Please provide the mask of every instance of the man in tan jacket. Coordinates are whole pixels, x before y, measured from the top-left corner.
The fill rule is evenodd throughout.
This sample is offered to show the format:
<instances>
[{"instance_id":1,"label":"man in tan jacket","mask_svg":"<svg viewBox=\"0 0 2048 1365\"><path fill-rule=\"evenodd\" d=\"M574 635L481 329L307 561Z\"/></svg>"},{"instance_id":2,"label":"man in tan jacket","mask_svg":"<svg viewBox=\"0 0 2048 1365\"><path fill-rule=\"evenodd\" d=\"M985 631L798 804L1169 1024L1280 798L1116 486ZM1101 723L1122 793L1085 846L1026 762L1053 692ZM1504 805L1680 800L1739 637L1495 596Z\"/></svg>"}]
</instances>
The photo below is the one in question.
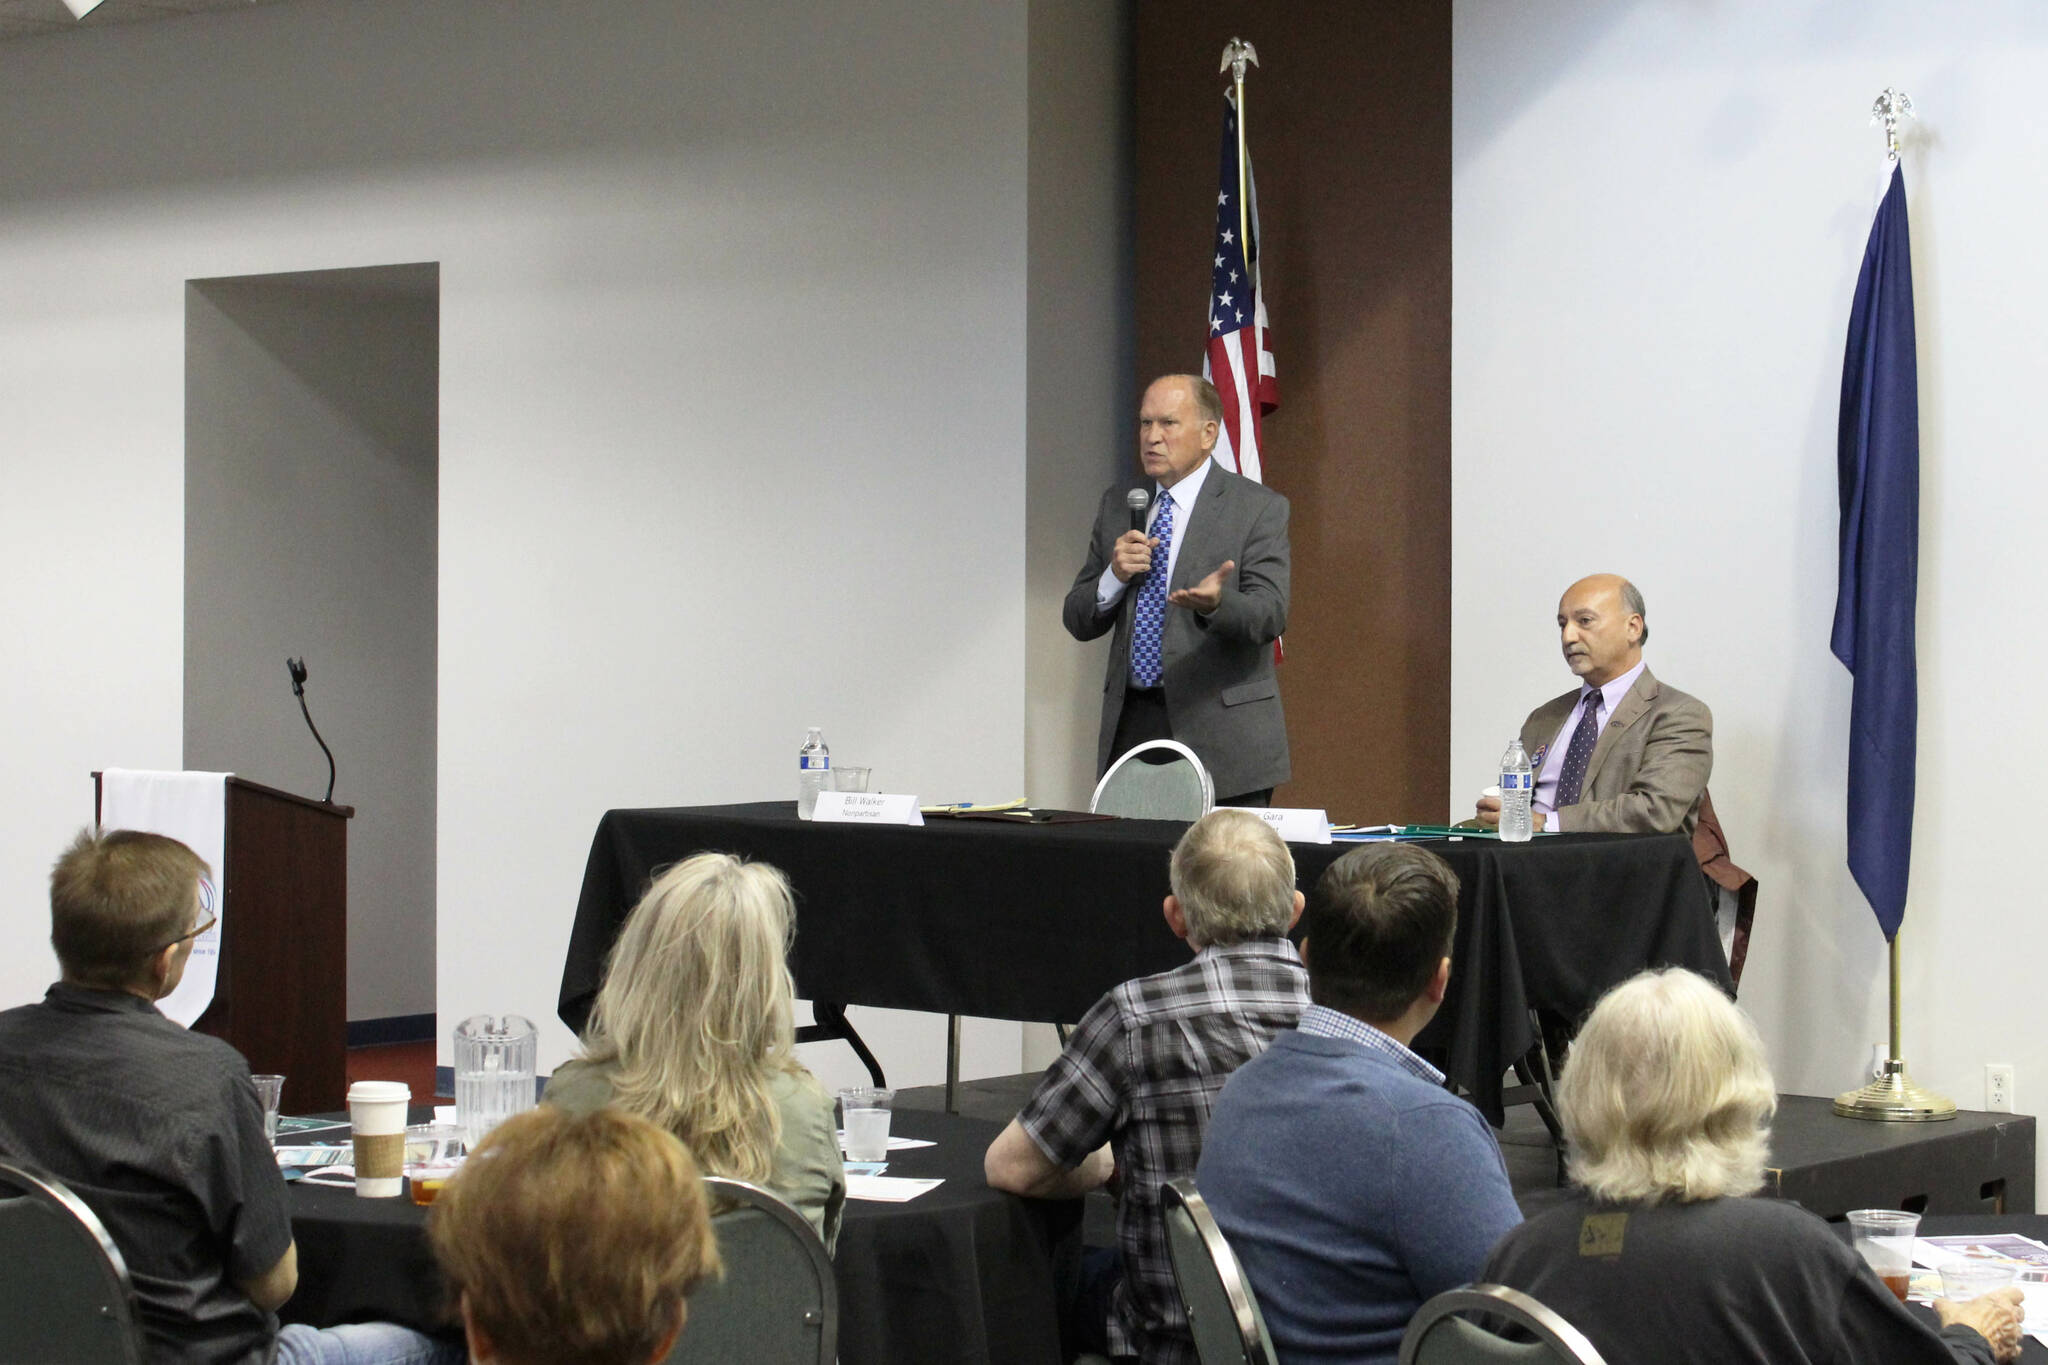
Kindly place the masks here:
<instances>
[{"instance_id":1,"label":"man in tan jacket","mask_svg":"<svg viewBox=\"0 0 2048 1365\"><path fill-rule=\"evenodd\" d=\"M1557 618L1565 660L1581 686L1538 707L1525 721L1520 736L1535 773L1535 828L1578 832L1679 832L1691 836L1712 767L1711 711L1697 699L1660 683L1642 661L1642 648L1648 635L1641 592L1619 575L1590 575L1571 586L1560 601ZM1482 796L1476 818L1489 828L1499 824L1499 797Z\"/></svg>"}]
</instances>

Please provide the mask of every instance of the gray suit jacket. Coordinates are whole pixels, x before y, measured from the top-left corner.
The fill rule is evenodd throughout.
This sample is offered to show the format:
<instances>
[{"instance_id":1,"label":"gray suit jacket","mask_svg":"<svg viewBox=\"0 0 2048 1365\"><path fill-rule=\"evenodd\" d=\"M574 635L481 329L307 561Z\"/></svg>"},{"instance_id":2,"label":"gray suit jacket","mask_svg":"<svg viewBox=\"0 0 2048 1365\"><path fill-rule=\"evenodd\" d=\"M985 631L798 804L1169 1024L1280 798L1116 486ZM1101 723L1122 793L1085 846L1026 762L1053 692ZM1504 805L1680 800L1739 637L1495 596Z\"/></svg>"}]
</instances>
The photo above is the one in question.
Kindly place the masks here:
<instances>
[{"instance_id":1,"label":"gray suit jacket","mask_svg":"<svg viewBox=\"0 0 2048 1365\"><path fill-rule=\"evenodd\" d=\"M1709 708L1695 698L1661 684L1646 667L1615 709L1590 758L1579 803L1567 809L1563 824L1567 832L1679 832L1691 836L1712 766L1712 720ZM1581 697L1579 688L1539 706L1526 720L1521 732L1522 747L1534 757L1539 747L1552 745Z\"/></svg>"},{"instance_id":2,"label":"gray suit jacket","mask_svg":"<svg viewBox=\"0 0 2048 1365\"><path fill-rule=\"evenodd\" d=\"M1286 628L1290 581L1289 504L1282 495L1216 466L1207 473L1195 510L1182 531L1170 589L1191 586L1227 560L1235 560L1216 611L1205 618L1182 607L1168 607L1163 641L1164 691L1172 734L1195 751L1210 772L1219 798L1280 785L1291 776L1285 724L1272 657L1272 643ZM1063 622L1076 639L1089 640L1114 631L1106 674L1097 771L1106 771L1129 676L1130 637L1139 582L1134 580L1109 614L1096 614L1095 591L1116 539L1131 527L1125 496L1130 488L1152 489L1147 479L1108 488L1101 501L1086 560L1064 602Z\"/></svg>"}]
</instances>

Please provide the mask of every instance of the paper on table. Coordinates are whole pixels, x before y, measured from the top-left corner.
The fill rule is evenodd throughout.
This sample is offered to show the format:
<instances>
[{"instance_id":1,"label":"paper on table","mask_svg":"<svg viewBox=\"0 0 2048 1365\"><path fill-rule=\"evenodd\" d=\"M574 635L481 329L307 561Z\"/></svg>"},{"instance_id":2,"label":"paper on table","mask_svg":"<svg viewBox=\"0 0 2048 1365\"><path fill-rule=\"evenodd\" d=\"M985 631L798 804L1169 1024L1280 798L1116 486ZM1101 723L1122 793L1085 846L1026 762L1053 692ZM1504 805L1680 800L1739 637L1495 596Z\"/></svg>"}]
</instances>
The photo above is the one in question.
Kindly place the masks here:
<instances>
[{"instance_id":1,"label":"paper on table","mask_svg":"<svg viewBox=\"0 0 2048 1365\"><path fill-rule=\"evenodd\" d=\"M454 1105L436 1105L434 1109L435 1123L440 1124L456 1124L458 1120L458 1107Z\"/></svg>"},{"instance_id":2,"label":"paper on table","mask_svg":"<svg viewBox=\"0 0 2048 1365\"><path fill-rule=\"evenodd\" d=\"M943 1178L921 1179L902 1177L850 1174L847 1179L847 1196L851 1199L886 1202L908 1202L943 1184Z\"/></svg>"},{"instance_id":3,"label":"paper on table","mask_svg":"<svg viewBox=\"0 0 2048 1365\"><path fill-rule=\"evenodd\" d=\"M934 1141L903 1136L893 1135L889 1138L887 1150L897 1151L934 1146ZM843 1152L846 1141L845 1131L841 1129L836 1131L836 1138Z\"/></svg>"},{"instance_id":4,"label":"paper on table","mask_svg":"<svg viewBox=\"0 0 2048 1365\"><path fill-rule=\"evenodd\" d=\"M1990 1260L2025 1265L2048 1266L2048 1244L2017 1234L1955 1235L1915 1239L1913 1257L1917 1263L1938 1269L1951 1262L1967 1259Z\"/></svg>"},{"instance_id":5,"label":"paper on table","mask_svg":"<svg viewBox=\"0 0 2048 1365\"><path fill-rule=\"evenodd\" d=\"M276 1147L274 1154L280 1167L294 1167L309 1168L333 1166L351 1161L353 1156L352 1144L306 1144Z\"/></svg>"},{"instance_id":6,"label":"paper on table","mask_svg":"<svg viewBox=\"0 0 2048 1365\"><path fill-rule=\"evenodd\" d=\"M1913 1257L1916 1263L1938 1271L1942 1266L1972 1259L2039 1267L2048 1265L2048 1245L2017 1234L1958 1235L1915 1239ZM2023 1331L2048 1345L2048 1283L2023 1282L2016 1285L2022 1292L2024 1310ZM1939 1296L1939 1286L1929 1286L1928 1298ZM1915 1290L1919 1289L1919 1276L1915 1276Z\"/></svg>"}]
</instances>

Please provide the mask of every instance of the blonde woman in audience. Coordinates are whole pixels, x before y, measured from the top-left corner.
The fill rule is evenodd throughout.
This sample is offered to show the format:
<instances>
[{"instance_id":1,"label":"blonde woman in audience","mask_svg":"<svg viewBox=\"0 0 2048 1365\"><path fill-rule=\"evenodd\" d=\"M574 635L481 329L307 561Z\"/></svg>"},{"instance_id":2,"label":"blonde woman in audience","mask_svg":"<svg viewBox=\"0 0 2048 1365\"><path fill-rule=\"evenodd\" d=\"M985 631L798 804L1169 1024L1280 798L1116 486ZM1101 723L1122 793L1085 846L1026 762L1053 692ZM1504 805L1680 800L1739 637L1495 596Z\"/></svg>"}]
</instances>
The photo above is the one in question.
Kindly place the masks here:
<instances>
[{"instance_id":1,"label":"blonde woman in audience","mask_svg":"<svg viewBox=\"0 0 2048 1365\"><path fill-rule=\"evenodd\" d=\"M789 885L777 868L705 852L662 872L632 912L614 945L583 1041L584 1057L555 1071L543 1100L580 1115L609 1105L647 1118L684 1140L706 1174L762 1184L798 1209L830 1248L836 1243L846 1181L836 1135L832 1100L794 1054L791 979L786 960L795 918Z\"/></svg>"},{"instance_id":2,"label":"blonde woman in audience","mask_svg":"<svg viewBox=\"0 0 2048 1365\"><path fill-rule=\"evenodd\" d=\"M1902 1305L1841 1236L1793 1203L1751 1197L1763 1184L1776 1091L1754 1024L1715 987L1695 974L1676 969L1643 973L1615 988L1597 1005L1578 1036L1558 1086L1558 1108L1568 1141L1576 1197L1507 1233L1492 1251L1480 1279L1525 1290L1564 1316L1611 1362L1885 1362L1892 1365L2011 1361L2021 1349L2019 1295L2013 1289L1959 1305L1937 1300L1940 1333Z\"/></svg>"},{"instance_id":3,"label":"blonde woman in audience","mask_svg":"<svg viewBox=\"0 0 2048 1365\"><path fill-rule=\"evenodd\" d=\"M646 1365L666 1358L685 1324L688 1296L700 1281L720 1268L704 1186L689 1152L672 1135L639 1117L608 1109L578 1117L544 1106L504 1122L488 1136L436 1202L429 1220L430 1241L461 1315L473 1365Z\"/></svg>"}]
</instances>

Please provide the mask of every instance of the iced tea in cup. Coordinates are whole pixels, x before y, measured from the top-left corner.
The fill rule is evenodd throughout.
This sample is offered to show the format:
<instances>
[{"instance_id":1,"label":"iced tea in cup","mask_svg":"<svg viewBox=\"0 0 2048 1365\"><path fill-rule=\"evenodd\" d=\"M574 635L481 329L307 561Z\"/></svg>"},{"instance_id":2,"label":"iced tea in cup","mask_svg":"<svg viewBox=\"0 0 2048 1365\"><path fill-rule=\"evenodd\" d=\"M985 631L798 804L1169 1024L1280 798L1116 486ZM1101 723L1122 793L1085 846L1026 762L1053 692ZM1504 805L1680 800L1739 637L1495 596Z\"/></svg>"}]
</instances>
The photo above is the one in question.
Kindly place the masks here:
<instances>
[{"instance_id":1,"label":"iced tea in cup","mask_svg":"<svg viewBox=\"0 0 2048 1365\"><path fill-rule=\"evenodd\" d=\"M1909 1290L1912 1262L1912 1251L1920 1216L1899 1210L1853 1210L1846 1216L1851 1228L1853 1245L1885 1285L1903 1302Z\"/></svg>"},{"instance_id":2,"label":"iced tea in cup","mask_svg":"<svg viewBox=\"0 0 2048 1365\"><path fill-rule=\"evenodd\" d=\"M409 1087L403 1082L359 1081L351 1085L347 1096L353 1139L356 1194L361 1197L394 1198L403 1193L407 1115L410 1096Z\"/></svg>"}]
</instances>

